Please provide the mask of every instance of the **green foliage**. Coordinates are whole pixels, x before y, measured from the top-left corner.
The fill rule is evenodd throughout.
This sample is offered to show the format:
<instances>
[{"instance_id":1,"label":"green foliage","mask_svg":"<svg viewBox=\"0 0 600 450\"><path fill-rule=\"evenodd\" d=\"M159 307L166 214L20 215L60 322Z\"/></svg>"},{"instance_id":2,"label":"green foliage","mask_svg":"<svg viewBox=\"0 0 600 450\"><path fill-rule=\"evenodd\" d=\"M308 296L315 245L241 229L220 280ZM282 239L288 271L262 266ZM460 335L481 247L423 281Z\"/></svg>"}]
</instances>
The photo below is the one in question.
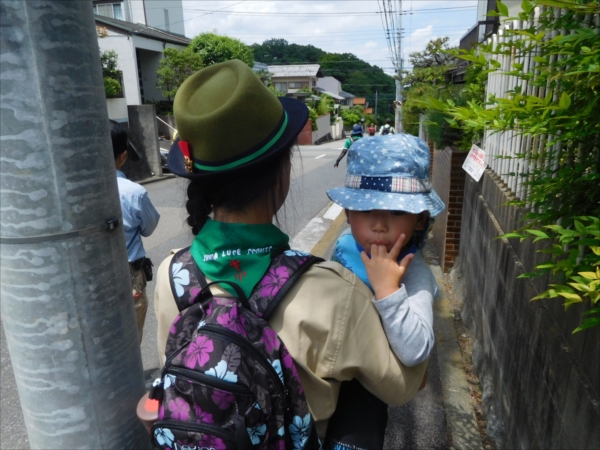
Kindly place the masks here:
<instances>
[{"instance_id":1,"label":"green foliage","mask_svg":"<svg viewBox=\"0 0 600 450\"><path fill-rule=\"evenodd\" d=\"M122 86L118 80L110 77L104 77L103 82L104 80L104 88L106 97L109 98L118 96L122 90Z\"/></svg>"},{"instance_id":2,"label":"green foliage","mask_svg":"<svg viewBox=\"0 0 600 450\"><path fill-rule=\"evenodd\" d=\"M425 99L431 98L447 100L460 104L465 103L464 97L461 93L462 89L451 85L447 86L445 80L445 73L456 65L456 59L453 55L453 49L448 46L448 37L430 40L423 52L415 52L410 54L413 71L405 76L402 81L405 91L405 100L402 111L402 124L404 131L417 136L421 114L426 114L426 123L427 135L435 144L437 148L444 148L448 146L458 146L463 149L464 133L449 123L450 116L443 111L431 109Z\"/></svg>"},{"instance_id":3,"label":"green foliage","mask_svg":"<svg viewBox=\"0 0 600 450\"><path fill-rule=\"evenodd\" d=\"M355 105L352 107L347 109L341 110L340 114L344 121L344 125L351 128L355 124L360 123L361 119L365 117L364 112L364 108L360 105Z\"/></svg>"},{"instance_id":4,"label":"green foliage","mask_svg":"<svg viewBox=\"0 0 600 450\"><path fill-rule=\"evenodd\" d=\"M311 106L306 105L308 106L309 114L309 118L312 122L312 130L314 131L318 130L317 124L317 120L319 116L316 110Z\"/></svg>"},{"instance_id":5,"label":"green foliage","mask_svg":"<svg viewBox=\"0 0 600 450\"><path fill-rule=\"evenodd\" d=\"M115 50L109 50L104 52L100 51L100 59L102 70L103 77L112 76L119 76L120 74L118 67L118 56Z\"/></svg>"},{"instance_id":6,"label":"green foliage","mask_svg":"<svg viewBox=\"0 0 600 450\"><path fill-rule=\"evenodd\" d=\"M188 47L199 55L203 62L204 67L238 58L252 68L254 61L254 57L252 49L239 40L226 36L220 36L213 33L204 33L192 39Z\"/></svg>"},{"instance_id":7,"label":"green foliage","mask_svg":"<svg viewBox=\"0 0 600 450\"><path fill-rule=\"evenodd\" d=\"M258 76L258 77L263 83L266 86L278 97L285 96L285 95L286 94L279 91L275 88L274 82L273 84L272 79L271 73L265 70L259 70L254 73Z\"/></svg>"},{"instance_id":8,"label":"green foliage","mask_svg":"<svg viewBox=\"0 0 600 450\"><path fill-rule=\"evenodd\" d=\"M106 98L116 97L120 95L122 91L122 87L120 81L121 73L118 69L118 56L116 52L112 50L109 50L104 52L100 51L100 59L102 71L105 94Z\"/></svg>"},{"instance_id":9,"label":"green foliage","mask_svg":"<svg viewBox=\"0 0 600 450\"><path fill-rule=\"evenodd\" d=\"M591 306L577 331L600 324L598 305L598 264L600 201L600 113L600 33L584 21L587 14L598 13L599 1L551 0L525 1L518 19L531 23L527 30L504 30L508 39L497 46L483 45L471 52L455 52L459 58L472 62L480 72L474 78L480 80L486 73L500 70L496 57L507 55L515 62L506 74L514 79L514 87L503 97L492 97L482 102L480 86L472 86L471 98L465 106L433 98L429 99L429 106L451 116L450 124L477 137L485 131L500 132L512 130L541 144L533 152L515 156L527 161L529 169L516 175L523 177L527 190L526 198L513 200L510 204L529 208L522 229L504 236L548 241L550 248L540 251L549 254L549 260L539 265L526 277L537 276L550 272L554 280L549 289L536 298L565 297L565 308L576 302ZM533 53L536 66L528 67L514 58ZM542 7L538 26L531 17L537 6ZM499 1L499 15L506 16L509 10ZM563 9L563 15L556 14L555 6Z\"/></svg>"},{"instance_id":10,"label":"green foliage","mask_svg":"<svg viewBox=\"0 0 600 450\"><path fill-rule=\"evenodd\" d=\"M156 86L162 93L162 95L170 100L174 97L178 89L185 80L189 76L203 67L203 63L202 58L188 47L182 50L167 48L163 51L163 58L160 62L157 71L157 82Z\"/></svg>"}]
</instances>

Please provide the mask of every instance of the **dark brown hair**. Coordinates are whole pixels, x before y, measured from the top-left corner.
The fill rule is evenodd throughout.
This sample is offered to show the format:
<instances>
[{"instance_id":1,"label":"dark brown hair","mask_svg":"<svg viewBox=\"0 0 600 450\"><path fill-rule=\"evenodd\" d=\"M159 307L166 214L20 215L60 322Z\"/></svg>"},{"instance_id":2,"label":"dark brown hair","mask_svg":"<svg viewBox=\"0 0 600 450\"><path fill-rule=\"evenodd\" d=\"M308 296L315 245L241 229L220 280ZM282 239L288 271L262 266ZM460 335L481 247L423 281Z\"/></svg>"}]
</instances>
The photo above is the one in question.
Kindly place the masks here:
<instances>
[{"instance_id":1,"label":"dark brown hair","mask_svg":"<svg viewBox=\"0 0 600 450\"><path fill-rule=\"evenodd\" d=\"M190 181L187 190L187 196L186 209L188 213L187 223L192 227L192 232L195 236L200 232L209 215L217 209L221 209L227 212L234 212L243 211L254 202L260 199L264 200L265 208L271 206L275 210L278 198L284 195L283 176L286 166L291 160L295 144L291 144L288 148L283 150L259 166L254 166L250 169L233 172L226 172Z\"/></svg>"}]
</instances>

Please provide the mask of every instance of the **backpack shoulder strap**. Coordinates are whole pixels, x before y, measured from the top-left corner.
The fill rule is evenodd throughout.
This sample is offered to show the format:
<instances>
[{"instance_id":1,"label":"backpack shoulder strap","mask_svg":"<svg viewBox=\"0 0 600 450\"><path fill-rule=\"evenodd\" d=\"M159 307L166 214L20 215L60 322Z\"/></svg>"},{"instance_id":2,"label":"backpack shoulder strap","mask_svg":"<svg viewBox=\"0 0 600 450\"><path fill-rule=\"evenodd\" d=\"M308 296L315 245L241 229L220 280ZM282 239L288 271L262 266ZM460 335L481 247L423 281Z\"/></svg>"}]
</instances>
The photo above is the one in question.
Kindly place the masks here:
<instances>
[{"instance_id":1,"label":"backpack shoulder strap","mask_svg":"<svg viewBox=\"0 0 600 450\"><path fill-rule=\"evenodd\" d=\"M190 246L177 252L173 257L169 266L169 278L172 293L178 308L180 312L194 304L200 291L207 286L206 278L194 260L190 251Z\"/></svg>"},{"instance_id":2,"label":"backpack shoulder strap","mask_svg":"<svg viewBox=\"0 0 600 450\"><path fill-rule=\"evenodd\" d=\"M289 250L275 257L263 277L257 284L253 290L248 301L252 312L263 319L268 320L280 301L285 297L289 290L302 274L308 270L313 264L324 261L323 259L303 252L293 250Z\"/></svg>"}]
</instances>

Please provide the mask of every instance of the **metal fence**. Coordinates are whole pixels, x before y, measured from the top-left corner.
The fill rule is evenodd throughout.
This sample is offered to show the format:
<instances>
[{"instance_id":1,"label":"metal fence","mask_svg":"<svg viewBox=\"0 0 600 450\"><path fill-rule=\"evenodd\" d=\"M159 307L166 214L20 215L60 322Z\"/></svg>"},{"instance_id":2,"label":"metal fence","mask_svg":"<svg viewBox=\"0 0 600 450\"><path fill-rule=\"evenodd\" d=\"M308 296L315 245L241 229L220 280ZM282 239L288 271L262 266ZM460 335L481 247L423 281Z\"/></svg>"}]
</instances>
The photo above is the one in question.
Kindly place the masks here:
<instances>
[{"instance_id":1,"label":"metal fence","mask_svg":"<svg viewBox=\"0 0 600 450\"><path fill-rule=\"evenodd\" d=\"M482 147L486 153L486 163L518 199L525 199L527 195L527 180L535 170L558 169L563 151L561 140L550 148L546 149L546 143L555 139L557 136L527 136L515 131L494 132L488 131L483 136ZM518 55L514 50L510 54L494 55L487 55L500 63L499 70L489 74L486 90L486 98L493 96L503 98L507 96L507 92L520 85L523 93L545 98L547 88L533 86L526 80L505 74L517 63L523 64L523 71L527 72L538 64L534 59L538 53L534 50L525 55ZM513 20L504 22L498 33L491 36L487 42L495 48L502 44L524 38L520 36L506 33L506 30L526 30L532 25L530 21ZM582 21L586 26L600 32L600 14L587 14ZM542 11L536 7L532 17L534 27L538 29L539 19ZM566 30L557 30L546 35L544 39L549 40L560 34L567 34ZM555 7L554 13L557 20L565 11ZM548 154L548 158L537 158L533 156ZM560 93L553 91L554 102ZM557 56L551 56L555 62ZM596 143L595 151L599 151Z\"/></svg>"}]
</instances>

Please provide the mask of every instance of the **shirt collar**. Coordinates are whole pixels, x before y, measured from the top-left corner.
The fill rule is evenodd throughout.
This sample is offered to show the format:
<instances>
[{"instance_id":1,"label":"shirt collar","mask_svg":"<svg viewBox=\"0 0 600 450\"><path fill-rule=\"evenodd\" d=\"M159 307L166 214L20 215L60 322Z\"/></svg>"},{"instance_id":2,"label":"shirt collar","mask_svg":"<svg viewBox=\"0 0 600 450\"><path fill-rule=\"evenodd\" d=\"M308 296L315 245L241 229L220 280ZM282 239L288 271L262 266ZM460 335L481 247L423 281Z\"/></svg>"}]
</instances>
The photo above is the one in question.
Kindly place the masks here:
<instances>
[{"instance_id":1,"label":"shirt collar","mask_svg":"<svg viewBox=\"0 0 600 450\"><path fill-rule=\"evenodd\" d=\"M117 177L118 178L125 178L125 179L127 178L125 174L121 171L117 169L116 171Z\"/></svg>"}]
</instances>

